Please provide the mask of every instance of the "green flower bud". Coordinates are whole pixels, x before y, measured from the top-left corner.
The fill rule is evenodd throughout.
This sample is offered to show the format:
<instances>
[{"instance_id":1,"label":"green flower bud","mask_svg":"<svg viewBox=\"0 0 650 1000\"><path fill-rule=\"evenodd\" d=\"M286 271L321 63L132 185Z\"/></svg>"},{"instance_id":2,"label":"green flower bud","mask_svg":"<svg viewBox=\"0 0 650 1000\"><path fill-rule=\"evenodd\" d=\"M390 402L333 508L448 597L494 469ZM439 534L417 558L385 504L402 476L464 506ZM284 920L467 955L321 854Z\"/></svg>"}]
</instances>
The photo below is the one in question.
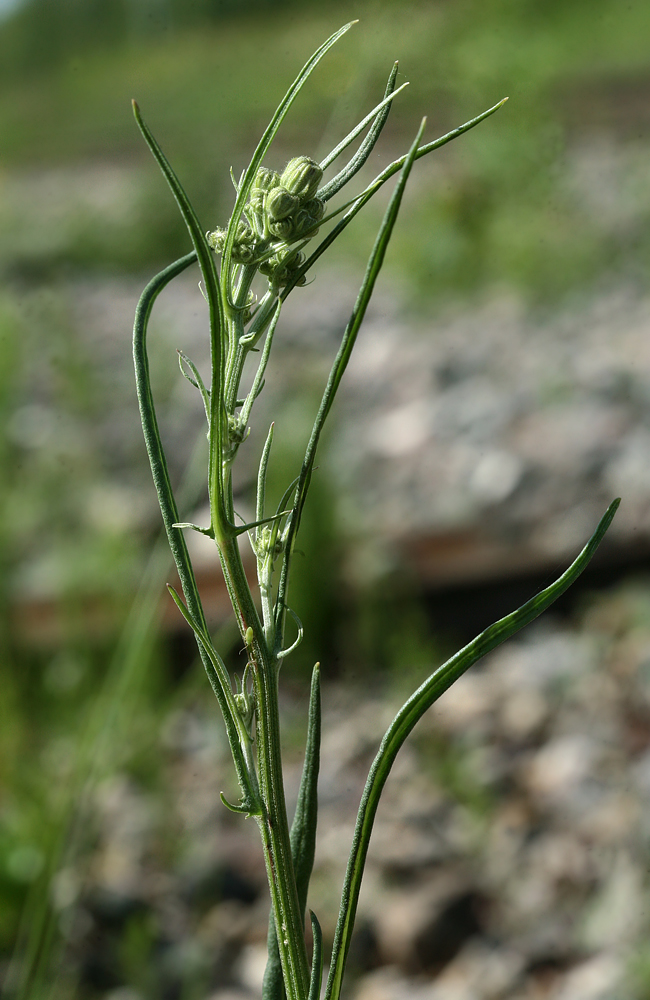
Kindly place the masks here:
<instances>
[{"instance_id":1,"label":"green flower bud","mask_svg":"<svg viewBox=\"0 0 650 1000\"><path fill-rule=\"evenodd\" d=\"M299 207L299 199L290 193L283 187L276 187L266 195L266 210L271 220L276 221L284 219Z\"/></svg>"},{"instance_id":2,"label":"green flower bud","mask_svg":"<svg viewBox=\"0 0 650 1000\"><path fill-rule=\"evenodd\" d=\"M273 285L279 288L284 286L292 279L296 272L304 262L305 258L304 254L292 248L281 249L269 259L261 264L259 268L260 272L268 277ZM297 283L303 286L306 282L306 278L303 274Z\"/></svg>"},{"instance_id":3,"label":"green flower bud","mask_svg":"<svg viewBox=\"0 0 650 1000\"><path fill-rule=\"evenodd\" d=\"M247 208L247 214L257 232L258 236L263 238L265 233L265 214L264 210L266 194L263 190L257 189L253 189L250 196Z\"/></svg>"},{"instance_id":4,"label":"green flower bud","mask_svg":"<svg viewBox=\"0 0 650 1000\"><path fill-rule=\"evenodd\" d=\"M266 197L264 190L254 189L252 190L249 200L249 205L254 213L256 214L263 211Z\"/></svg>"},{"instance_id":5,"label":"green flower bud","mask_svg":"<svg viewBox=\"0 0 650 1000\"><path fill-rule=\"evenodd\" d=\"M314 198L306 202L303 208L298 211L294 218L294 237L305 235L310 237L317 235L318 231L316 227L323 215L325 210L325 204L319 199Z\"/></svg>"},{"instance_id":6,"label":"green flower bud","mask_svg":"<svg viewBox=\"0 0 650 1000\"><path fill-rule=\"evenodd\" d=\"M280 178L280 183L292 194L303 200L311 199L315 195L323 175L323 171L319 164L307 156L299 156L290 160Z\"/></svg>"},{"instance_id":7,"label":"green flower bud","mask_svg":"<svg viewBox=\"0 0 650 1000\"><path fill-rule=\"evenodd\" d=\"M281 240L286 241L292 238L294 230L294 222L290 217L275 221L268 222L268 228L272 235Z\"/></svg>"},{"instance_id":8,"label":"green flower bud","mask_svg":"<svg viewBox=\"0 0 650 1000\"><path fill-rule=\"evenodd\" d=\"M233 245L232 256L232 260L237 263L248 264L253 263L255 256L255 247L252 245L244 243L236 243Z\"/></svg>"},{"instance_id":9,"label":"green flower bud","mask_svg":"<svg viewBox=\"0 0 650 1000\"><path fill-rule=\"evenodd\" d=\"M232 260L237 263L249 264L254 261L256 254L256 248L255 243L256 237L254 232L245 221L240 220L232 249Z\"/></svg>"},{"instance_id":10,"label":"green flower bud","mask_svg":"<svg viewBox=\"0 0 650 1000\"><path fill-rule=\"evenodd\" d=\"M294 232L295 236L299 236L310 230L314 223L308 213L302 208L296 215L294 221Z\"/></svg>"},{"instance_id":11,"label":"green flower bud","mask_svg":"<svg viewBox=\"0 0 650 1000\"><path fill-rule=\"evenodd\" d=\"M260 167L253 182L253 192L256 188L261 191L268 191L276 187L280 184L280 176L277 171L268 169L264 167Z\"/></svg>"},{"instance_id":12,"label":"green flower bud","mask_svg":"<svg viewBox=\"0 0 650 1000\"><path fill-rule=\"evenodd\" d=\"M316 222L320 221L323 217L325 213L326 205L322 199L314 197L303 204L303 208L314 220Z\"/></svg>"},{"instance_id":13,"label":"green flower bud","mask_svg":"<svg viewBox=\"0 0 650 1000\"><path fill-rule=\"evenodd\" d=\"M286 267L297 267L305 261L305 254L291 247L278 250L278 252L274 255L277 262Z\"/></svg>"}]
</instances>

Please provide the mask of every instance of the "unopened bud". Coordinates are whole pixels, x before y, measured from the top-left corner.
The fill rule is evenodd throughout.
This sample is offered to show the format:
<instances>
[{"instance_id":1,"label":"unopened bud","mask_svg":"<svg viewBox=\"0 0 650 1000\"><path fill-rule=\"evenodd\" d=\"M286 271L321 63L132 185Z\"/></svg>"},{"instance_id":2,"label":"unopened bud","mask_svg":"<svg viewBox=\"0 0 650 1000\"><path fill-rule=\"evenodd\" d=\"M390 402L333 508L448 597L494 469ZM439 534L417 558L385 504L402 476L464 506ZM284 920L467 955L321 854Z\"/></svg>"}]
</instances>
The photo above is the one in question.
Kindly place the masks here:
<instances>
[{"instance_id":1,"label":"unopened bud","mask_svg":"<svg viewBox=\"0 0 650 1000\"><path fill-rule=\"evenodd\" d=\"M304 210L316 221L320 221L324 217L326 207L325 203L322 199L314 197L306 202L303 206Z\"/></svg>"},{"instance_id":2,"label":"unopened bud","mask_svg":"<svg viewBox=\"0 0 650 1000\"><path fill-rule=\"evenodd\" d=\"M266 207L268 214L272 220L276 221L284 219L299 207L300 200L283 187L276 187L268 193L266 200Z\"/></svg>"},{"instance_id":3,"label":"unopened bud","mask_svg":"<svg viewBox=\"0 0 650 1000\"><path fill-rule=\"evenodd\" d=\"M249 205L252 211L256 213L263 211L265 199L265 192L254 188L249 199Z\"/></svg>"},{"instance_id":4,"label":"unopened bud","mask_svg":"<svg viewBox=\"0 0 650 1000\"><path fill-rule=\"evenodd\" d=\"M269 222L268 228L272 235L281 240L289 240L293 236L294 228L294 224L292 218L285 218L278 220Z\"/></svg>"},{"instance_id":5,"label":"unopened bud","mask_svg":"<svg viewBox=\"0 0 650 1000\"><path fill-rule=\"evenodd\" d=\"M263 191L268 191L280 184L280 176L277 171L265 168L266 167L260 167L255 177L253 184L253 190L257 189Z\"/></svg>"},{"instance_id":6,"label":"unopened bud","mask_svg":"<svg viewBox=\"0 0 650 1000\"><path fill-rule=\"evenodd\" d=\"M320 199L315 198L308 200L296 214L294 218L294 236L314 236L319 231L315 228L321 220L325 210L325 203Z\"/></svg>"},{"instance_id":7,"label":"unopened bud","mask_svg":"<svg viewBox=\"0 0 650 1000\"><path fill-rule=\"evenodd\" d=\"M323 171L319 164L307 156L299 156L290 160L280 178L280 183L292 194L303 200L310 199L315 195L323 175Z\"/></svg>"}]
</instances>

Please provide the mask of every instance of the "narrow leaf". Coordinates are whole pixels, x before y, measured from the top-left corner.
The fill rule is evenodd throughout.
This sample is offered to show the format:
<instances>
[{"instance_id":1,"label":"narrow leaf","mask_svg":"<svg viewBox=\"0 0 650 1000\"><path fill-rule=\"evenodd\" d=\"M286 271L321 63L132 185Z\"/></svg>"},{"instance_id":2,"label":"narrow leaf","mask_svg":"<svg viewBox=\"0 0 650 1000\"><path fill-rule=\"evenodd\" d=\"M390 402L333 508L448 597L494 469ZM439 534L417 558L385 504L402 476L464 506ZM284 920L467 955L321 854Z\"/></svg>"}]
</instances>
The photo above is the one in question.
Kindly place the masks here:
<instances>
[{"instance_id":1,"label":"narrow leaf","mask_svg":"<svg viewBox=\"0 0 650 1000\"><path fill-rule=\"evenodd\" d=\"M303 67L285 95L275 112L257 147L240 183L232 215L229 222L223 254L223 273L229 275L232 250L236 232L255 177L266 153L281 124L298 94L319 62L329 50L357 21L352 21L345 25L331 36L320 46Z\"/></svg>"},{"instance_id":2,"label":"narrow leaf","mask_svg":"<svg viewBox=\"0 0 650 1000\"><path fill-rule=\"evenodd\" d=\"M403 156L396 160L383 170L358 196L353 202L352 206L343 218L325 237L294 275L281 294L281 300L284 301L303 276L308 272L315 262L328 248L376 192L380 189L387 180L403 167L407 157ZM500 109L509 98L504 98L499 103L457 128L437 139L420 147L415 154L416 160L432 151L443 146L473 128Z\"/></svg>"},{"instance_id":3,"label":"narrow leaf","mask_svg":"<svg viewBox=\"0 0 650 1000\"><path fill-rule=\"evenodd\" d=\"M353 140L372 117L376 114L375 122L356 153L339 173L322 187L318 193L319 197L327 201L333 197L364 165L373 149L388 118L392 105L392 100L407 84L403 84L398 90L394 90L398 66L397 61L393 67L387 83L384 99L377 108L358 125L329 156L321 165L331 162L346 145Z\"/></svg>"},{"instance_id":4,"label":"narrow leaf","mask_svg":"<svg viewBox=\"0 0 650 1000\"><path fill-rule=\"evenodd\" d=\"M224 411L223 396L223 373L225 350L225 323L215 259L194 209L179 180L141 115L138 105L134 100L133 108L136 121L176 200L193 243L205 285L205 294L209 306L210 324L212 376L210 399L209 421L210 431L210 457L209 484L212 512L224 526L228 523L223 497L222 474L222 455Z\"/></svg>"},{"instance_id":5,"label":"narrow leaf","mask_svg":"<svg viewBox=\"0 0 650 1000\"><path fill-rule=\"evenodd\" d=\"M311 924L313 937L313 944L312 963L310 987L308 1000L320 1000L321 984L322 986L323 962L322 931L318 920L313 911L310 911Z\"/></svg>"},{"instance_id":6,"label":"narrow leaf","mask_svg":"<svg viewBox=\"0 0 650 1000\"><path fill-rule=\"evenodd\" d=\"M180 519L172 488L166 459L159 431L151 386L146 338L149 318L155 302L162 289L175 277L196 261L196 253L190 253L167 267L150 281L143 292L136 310L133 335L133 349L136 386L144 437L164 524L187 604L194 618L204 627L205 619L186 544L181 531L174 527Z\"/></svg>"},{"instance_id":7,"label":"narrow leaf","mask_svg":"<svg viewBox=\"0 0 650 1000\"><path fill-rule=\"evenodd\" d=\"M266 439L259 465L257 482L256 501L256 518L260 523L264 519L265 509L266 485L268 465L273 438L274 430L274 423L272 422ZM259 532L256 532L256 541L259 536Z\"/></svg>"},{"instance_id":8,"label":"narrow leaf","mask_svg":"<svg viewBox=\"0 0 650 1000\"><path fill-rule=\"evenodd\" d=\"M274 334L279 319L282 303L278 301L273 313L265 340L258 368L251 388L245 400L241 411L240 418L243 423L247 424L254 402L261 392L264 384L264 377L273 341Z\"/></svg>"},{"instance_id":9,"label":"narrow leaf","mask_svg":"<svg viewBox=\"0 0 650 1000\"><path fill-rule=\"evenodd\" d=\"M193 243L206 287L206 293L209 301L213 293L218 300L218 280L214 258L195 211L180 181L165 156L142 116L137 102L133 101L133 110L136 121L171 190L180 210Z\"/></svg>"},{"instance_id":10,"label":"narrow leaf","mask_svg":"<svg viewBox=\"0 0 650 1000\"><path fill-rule=\"evenodd\" d=\"M191 522L178 522L173 525L174 528L187 529L191 529L208 537L214 539L214 534L211 528L202 527Z\"/></svg>"},{"instance_id":11,"label":"narrow leaf","mask_svg":"<svg viewBox=\"0 0 650 1000\"><path fill-rule=\"evenodd\" d=\"M232 533L235 537L248 532L252 529L265 524L275 522L289 514L292 510L288 509L262 519L251 522L245 523L234 528Z\"/></svg>"},{"instance_id":12,"label":"narrow leaf","mask_svg":"<svg viewBox=\"0 0 650 1000\"><path fill-rule=\"evenodd\" d=\"M210 419L210 395L205 385L197 368L188 356L180 350L178 350L179 362L179 366L182 374L194 387L198 389L201 395L207 420L209 425ZM183 366L185 364L191 370L193 378L187 374Z\"/></svg>"},{"instance_id":13,"label":"narrow leaf","mask_svg":"<svg viewBox=\"0 0 650 1000\"><path fill-rule=\"evenodd\" d=\"M200 649L209 659L218 678L222 694L220 703L233 758L244 801L242 808L248 815L259 815L261 811L259 792L255 786L254 773L249 751L251 740L235 704L226 667L216 651L207 633L192 616L173 587L168 584L167 588L183 617L193 631Z\"/></svg>"},{"instance_id":14,"label":"narrow leaf","mask_svg":"<svg viewBox=\"0 0 650 1000\"><path fill-rule=\"evenodd\" d=\"M331 370L306 450L296 491L294 511L289 520L285 552L281 572L276 605L276 641L282 643L283 627L289 568L293 544L300 522L302 511L310 483L317 448L322 430L347 365L384 259L397 217L406 183L412 167L425 124L423 120L408 154L403 163L401 173L379 229L366 269L365 275L352 313L343 336L340 347Z\"/></svg>"},{"instance_id":15,"label":"narrow leaf","mask_svg":"<svg viewBox=\"0 0 650 1000\"><path fill-rule=\"evenodd\" d=\"M384 97L381 102L358 123L345 137L319 164L324 171L334 161L347 146L351 144L354 140L372 119L384 110L385 106L403 89L409 84L406 81L396 92L394 88L398 67L398 62L396 61L391 69L385 91Z\"/></svg>"},{"instance_id":16,"label":"narrow leaf","mask_svg":"<svg viewBox=\"0 0 650 1000\"><path fill-rule=\"evenodd\" d=\"M298 629L297 637L294 641L288 648L279 650L276 655L278 660L288 657L302 642L304 634L303 626L297 614L288 606L285 611L294 619Z\"/></svg>"},{"instance_id":17,"label":"narrow leaf","mask_svg":"<svg viewBox=\"0 0 650 1000\"><path fill-rule=\"evenodd\" d=\"M305 913L308 889L314 862L316 839L318 805L317 788L320 760L321 728L321 700L320 663L313 668L310 697L308 731L304 764L298 798L290 835L301 914Z\"/></svg>"},{"instance_id":18,"label":"narrow leaf","mask_svg":"<svg viewBox=\"0 0 650 1000\"><path fill-rule=\"evenodd\" d=\"M253 815L249 812L249 808L245 805L235 805L228 800L223 792L220 792L220 799L223 805L230 811L237 814L242 814L249 818Z\"/></svg>"},{"instance_id":19,"label":"narrow leaf","mask_svg":"<svg viewBox=\"0 0 650 1000\"><path fill-rule=\"evenodd\" d=\"M592 536L571 566L552 584L512 613L489 627L434 672L407 701L398 712L386 733L371 767L359 808L352 846L345 877L325 1000L339 1000L343 975L351 938L369 842L379 801L386 781L398 752L415 725L431 705L473 664L537 617L566 591L587 566L603 538L621 502L617 498L609 507Z\"/></svg>"}]
</instances>

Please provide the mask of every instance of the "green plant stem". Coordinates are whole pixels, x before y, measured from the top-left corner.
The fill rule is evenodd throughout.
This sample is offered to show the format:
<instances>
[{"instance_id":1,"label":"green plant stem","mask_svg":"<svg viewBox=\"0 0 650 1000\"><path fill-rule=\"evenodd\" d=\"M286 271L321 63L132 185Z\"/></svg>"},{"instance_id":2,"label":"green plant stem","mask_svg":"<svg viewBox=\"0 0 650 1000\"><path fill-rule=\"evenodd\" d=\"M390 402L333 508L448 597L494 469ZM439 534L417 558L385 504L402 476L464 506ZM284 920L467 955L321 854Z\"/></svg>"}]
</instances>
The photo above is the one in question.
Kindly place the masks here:
<instances>
[{"instance_id":1,"label":"green plant stem","mask_svg":"<svg viewBox=\"0 0 650 1000\"><path fill-rule=\"evenodd\" d=\"M256 819L260 829L274 916L278 930L278 944L288 1000L304 1000L309 990L310 975L302 919L291 850L281 758L280 726L277 677L277 661L268 648L261 623L248 586L236 539L230 538L218 544L224 572L242 633L245 637L248 627L252 629L253 639L249 647L249 658L254 680L256 745L260 794L262 802L261 814Z\"/></svg>"},{"instance_id":2,"label":"green plant stem","mask_svg":"<svg viewBox=\"0 0 650 1000\"><path fill-rule=\"evenodd\" d=\"M265 808L263 814L257 820L261 832L277 937L278 948L288 1000L303 1000L309 993L310 974L304 932L304 923L296 884L286 807L280 752L279 729L279 713L277 693L277 669L270 675L261 670L256 677L256 732L260 788Z\"/></svg>"},{"instance_id":3,"label":"green plant stem","mask_svg":"<svg viewBox=\"0 0 650 1000\"><path fill-rule=\"evenodd\" d=\"M262 808L256 818L260 830L274 917L278 931L278 947L288 1000L304 1000L309 991L310 977L302 917L292 857L282 769L278 693L278 661L269 648L264 630L248 584L237 540L229 526L216 524L214 530L225 580L243 638L252 630L252 641L247 643L254 684L256 744L259 786ZM231 511L233 504L231 475L229 469L223 480L225 510ZM229 322L231 338L240 335L240 317L236 312Z\"/></svg>"}]
</instances>

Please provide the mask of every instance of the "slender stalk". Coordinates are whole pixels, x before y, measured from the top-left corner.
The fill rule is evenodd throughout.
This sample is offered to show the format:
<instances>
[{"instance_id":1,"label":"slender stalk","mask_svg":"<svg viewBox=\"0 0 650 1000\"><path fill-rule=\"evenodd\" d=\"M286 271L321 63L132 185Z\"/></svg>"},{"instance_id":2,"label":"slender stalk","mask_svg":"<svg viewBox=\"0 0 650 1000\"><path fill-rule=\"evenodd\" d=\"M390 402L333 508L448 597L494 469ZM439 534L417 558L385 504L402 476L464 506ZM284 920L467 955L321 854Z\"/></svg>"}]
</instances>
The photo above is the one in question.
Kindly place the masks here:
<instances>
[{"instance_id":1,"label":"slender stalk","mask_svg":"<svg viewBox=\"0 0 650 1000\"><path fill-rule=\"evenodd\" d=\"M278 948L288 1000L304 1000L309 991L310 974L304 935L304 928L293 863L281 764L280 727L277 691L277 670L261 671L256 678L256 695L258 699L256 717L256 733L260 787L266 810L257 820L261 832L277 937Z\"/></svg>"}]
</instances>

